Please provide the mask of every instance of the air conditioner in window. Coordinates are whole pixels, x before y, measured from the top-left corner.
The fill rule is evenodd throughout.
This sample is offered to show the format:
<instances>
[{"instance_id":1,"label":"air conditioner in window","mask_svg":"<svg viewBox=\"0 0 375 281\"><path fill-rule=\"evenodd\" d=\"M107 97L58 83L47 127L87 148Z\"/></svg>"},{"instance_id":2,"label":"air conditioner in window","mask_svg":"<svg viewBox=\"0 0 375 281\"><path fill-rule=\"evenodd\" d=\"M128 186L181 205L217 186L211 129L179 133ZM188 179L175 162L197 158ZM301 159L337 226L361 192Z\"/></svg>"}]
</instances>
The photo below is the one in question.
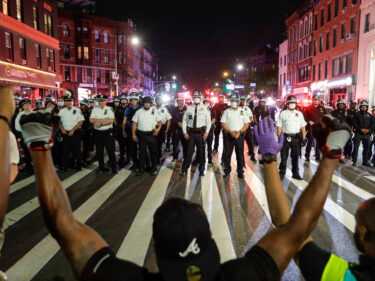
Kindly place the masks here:
<instances>
[{"instance_id":1,"label":"air conditioner in window","mask_svg":"<svg viewBox=\"0 0 375 281\"><path fill-rule=\"evenodd\" d=\"M345 41L345 39L341 39L340 42L342 45Z\"/></svg>"},{"instance_id":2,"label":"air conditioner in window","mask_svg":"<svg viewBox=\"0 0 375 281\"><path fill-rule=\"evenodd\" d=\"M354 39L355 34L354 33L350 33L348 34L347 35L347 40L351 40Z\"/></svg>"},{"instance_id":3,"label":"air conditioner in window","mask_svg":"<svg viewBox=\"0 0 375 281\"><path fill-rule=\"evenodd\" d=\"M23 66L24 64L25 66L27 62L24 58L22 61Z\"/></svg>"}]
</instances>

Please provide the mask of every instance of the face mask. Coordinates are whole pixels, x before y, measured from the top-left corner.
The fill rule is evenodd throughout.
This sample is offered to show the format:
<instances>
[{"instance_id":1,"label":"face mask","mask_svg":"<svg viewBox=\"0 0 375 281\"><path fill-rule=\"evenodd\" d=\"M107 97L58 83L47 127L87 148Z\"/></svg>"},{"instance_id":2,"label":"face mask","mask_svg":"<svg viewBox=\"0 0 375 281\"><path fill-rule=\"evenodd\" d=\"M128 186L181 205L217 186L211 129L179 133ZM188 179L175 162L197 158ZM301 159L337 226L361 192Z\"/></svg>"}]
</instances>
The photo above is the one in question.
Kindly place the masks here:
<instances>
[{"instance_id":1,"label":"face mask","mask_svg":"<svg viewBox=\"0 0 375 281\"><path fill-rule=\"evenodd\" d=\"M293 110L294 109L296 108L296 104L294 103L292 103L288 105L289 109Z\"/></svg>"},{"instance_id":2,"label":"face mask","mask_svg":"<svg viewBox=\"0 0 375 281\"><path fill-rule=\"evenodd\" d=\"M100 104L97 102L95 102L95 106L98 106Z\"/></svg>"},{"instance_id":3,"label":"face mask","mask_svg":"<svg viewBox=\"0 0 375 281\"><path fill-rule=\"evenodd\" d=\"M61 107L64 105L64 102L58 102L57 105Z\"/></svg>"},{"instance_id":4,"label":"face mask","mask_svg":"<svg viewBox=\"0 0 375 281\"><path fill-rule=\"evenodd\" d=\"M234 101L231 103L231 107L234 109L236 109L238 106L238 102Z\"/></svg>"},{"instance_id":5,"label":"face mask","mask_svg":"<svg viewBox=\"0 0 375 281\"><path fill-rule=\"evenodd\" d=\"M210 106L210 104L209 105L208 103L203 105L207 108L211 107Z\"/></svg>"},{"instance_id":6,"label":"face mask","mask_svg":"<svg viewBox=\"0 0 375 281\"><path fill-rule=\"evenodd\" d=\"M200 98L194 98L194 102L195 104L199 104L200 102Z\"/></svg>"}]
</instances>

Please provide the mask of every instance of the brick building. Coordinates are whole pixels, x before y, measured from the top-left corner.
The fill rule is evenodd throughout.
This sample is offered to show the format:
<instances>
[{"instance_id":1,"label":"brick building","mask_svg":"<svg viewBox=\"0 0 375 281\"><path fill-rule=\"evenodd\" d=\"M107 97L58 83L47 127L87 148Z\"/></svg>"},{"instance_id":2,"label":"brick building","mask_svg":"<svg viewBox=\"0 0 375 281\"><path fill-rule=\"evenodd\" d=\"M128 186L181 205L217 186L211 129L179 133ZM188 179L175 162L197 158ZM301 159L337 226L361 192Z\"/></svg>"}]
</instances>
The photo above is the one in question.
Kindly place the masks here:
<instances>
[{"instance_id":1,"label":"brick building","mask_svg":"<svg viewBox=\"0 0 375 281\"><path fill-rule=\"evenodd\" d=\"M23 97L27 96L34 101L47 95L51 94L57 97L59 90L61 79L59 73L59 48L57 22L57 0L19 0L9 1L5 0L0 2L0 40L1 44L0 53L0 83L13 84L16 92L20 93Z\"/></svg>"},{"instance_id":2,"label":"brick building","mask_svg":"<svg viewBox=\"0 0 375 281\"><path fill-rule=\"evenodd\" d=\"M131 45L131 39L135 32L135 27L131 21L125 22L116 21L64 9L59 7L60 59L61 63L60 67L63 78L63 87L70 90L73 94L76 100L93 96L100 93L112 96L126 91L131 88L137 88L146 92L150 92L152 88L152 84L149 80L153 77L157 80L157 72L152 72L151 62L153 53L147 50L142 43L136 46Z\"/></svg>"},{"instance_id":3,"label":"brick building","mask_svg":"<svg viewBox=\"0 0 375 281\"><path fill-rule=\"evenodd\" d=\"M286 97L290 92L289 87L290 87L287 83L287 77L288 69L287 65L288 49L288 40L285 40L284 42L279 45L279 71L278 92L278 97L281 98Z\"/></svg>"},{"instance_id":4,"label":"brick building","mask_svg":"<svg viewBox=\"0 0 375 281\"><path fill-rule=\"evenodd\" d=\"M356 99L356 78L359 34L360 8L360 1L354 0L322 0L315 3L314 14L313 49L313 56L312 63L313 65L311 91L322 95L325 101L334 104L340 98L347 100Z\"/></svg>"}]
</instances>

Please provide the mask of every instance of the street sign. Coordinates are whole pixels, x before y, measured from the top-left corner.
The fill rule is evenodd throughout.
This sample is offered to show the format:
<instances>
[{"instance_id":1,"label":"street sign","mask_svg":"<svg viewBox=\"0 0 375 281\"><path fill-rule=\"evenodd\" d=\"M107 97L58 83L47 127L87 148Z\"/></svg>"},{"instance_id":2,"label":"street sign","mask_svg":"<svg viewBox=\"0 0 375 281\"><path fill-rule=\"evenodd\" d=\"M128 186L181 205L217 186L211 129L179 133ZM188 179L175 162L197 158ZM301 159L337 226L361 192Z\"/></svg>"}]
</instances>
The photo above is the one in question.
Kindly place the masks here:
<instances>
[{"instance_id":1,"label":"street sign","mask_svg":"<svg viewBox=\"0 0 375 281\"><path fill-rule=\"evenodd\" d=\"M250 83L250 87L256 87L256 83Z\"/></svg>"},{"instance_id":2,"label":"street sign","mask_svg":"<svg viewBox=\"0 0 375 281\"><path fill-rule=\"evenodd\" d=\"M246 87L243 85L235 85L234 88L237 89L243 89Z\"/></svg>"}]
</instances>

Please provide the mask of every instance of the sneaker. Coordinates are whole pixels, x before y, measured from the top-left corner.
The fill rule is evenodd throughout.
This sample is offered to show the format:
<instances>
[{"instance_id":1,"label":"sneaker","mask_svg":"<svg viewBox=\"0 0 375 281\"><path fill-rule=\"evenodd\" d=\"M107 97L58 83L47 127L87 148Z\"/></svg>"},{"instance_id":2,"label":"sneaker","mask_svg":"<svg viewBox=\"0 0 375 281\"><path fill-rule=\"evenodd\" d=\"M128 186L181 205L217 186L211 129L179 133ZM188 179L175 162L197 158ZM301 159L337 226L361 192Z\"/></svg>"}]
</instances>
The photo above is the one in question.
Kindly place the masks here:
<instances>
[{"instance_id":1,"label":"sneaker","mask_svg":"<svg viewBox=\"0 0 375 281\"><path fill-rule=\"evenodd\" d=\"M294 175L293 174L292 178L298 180L303 180L303 178L298 174Z\"/></svg>"},{"instance_id":2,"label":"sneaker","mask_svg":"<svg viewBox=\"0 0 375 281\"><path fill-rule=\"evenodd\" d=\"M171 151L170 148L166 148L165 151L166 152L170 152Z\"/></svg>"},{"instance_id":3,"label":"sneaker","mask_svg":"<svg viewBox=\"0 0 375 281\"><path fill-rule=\"evenodd\" d=\"M0 281L7 281L8 279L7 275L3 272L1 270L0 273Z\"/></svg>"},{"instance_id":4,"label":"sneaker","mask_svg":"<svg viewBox=\"0 0 375 281\"><path fill-rule=\"evenodd\" d=\"M199 177L201 177L205 176L205 172L203 171L201 172L199 172Z\"/></svg>"},{"instance_id":5,"label":"sneaker","mask_svg":"<svg viewBox=\"0 0 375 281\"><path fill-rule=\"evenodd\" d=\"M354 167L358 166L357 165L356 162L353 162L352 165Z\"/></svg>"},{"instance_id":6,"label":"sneaker","mask_svg":"<svg viewBox=\"0 0 375 281\"><path fill-rule=\"evenodd\" d=\"M158 170L154 169L149 173L153 176L156 176L157 175L157 171Z\"/></svg>"},{"instance_id":7,"label":"sneaker","mask_svg":"<svg viewBox=\"0 0 375 281\"><path fill-rule=\"evenodd\" d=\"M285 174L280 173L280 180L283 181L285 177Z\"/></svg>"},{"instance_id":8,"label":"sneaker","mask_svg":"<svg viewBox=\"0 0 375 281\"><path fill-rule=\"evenodd\" d=\"M305 162L310 162L310 161L309 157L305 157Z\"/></svg>"}]
</instances>

